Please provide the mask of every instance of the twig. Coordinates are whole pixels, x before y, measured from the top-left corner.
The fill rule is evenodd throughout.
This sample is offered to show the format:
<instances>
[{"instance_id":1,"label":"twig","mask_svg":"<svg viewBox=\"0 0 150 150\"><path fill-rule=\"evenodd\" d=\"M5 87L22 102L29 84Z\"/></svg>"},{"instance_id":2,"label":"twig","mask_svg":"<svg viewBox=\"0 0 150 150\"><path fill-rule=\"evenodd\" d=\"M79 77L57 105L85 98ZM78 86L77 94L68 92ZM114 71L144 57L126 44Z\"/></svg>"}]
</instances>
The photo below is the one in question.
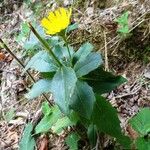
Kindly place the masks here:
<instances>
[{"instance_id":1,"label":"twig","mask_svg":"<svg viewBox=\"0 0 150 150\"><path fill-rule=\"evenodd\" d=\"M107 47L106 34L105 29L104 31L104 35L105 49L105 71L109 71L108 60Z\"/></svg>"},{"instance_id":2,"label":"twig","mask_svg":"<svg viewBox=\"0 0 150 150\"><path fill-rule=\"evenodd\" d=\"M25 68L24 64L20 61L17 57L9 48L0 37L0 42L7 52L20 64L22 68ZM31 79L35 84L36 81L35 80L28 70L26 70L26 72ZM48 101L51 106L52 104L49 100L45 94L42 94L44 98Z\"/></svg>"},{"instance_id":3,"label":"twig","mask_svg":"<svg viewBox=\"0 0 150 150\"><path fill-rule=\"evenodd\" d=\"M114 55L115 52L119 46L121 41L117 42L117 44L113 51L112 51L111 55Z\"/></svg>"},{"instance_id":4,"label":"twig","mask_svg":"<svg viewBox=\"0 0 150 150\"><path fill-rule=\"evenodd\" d=\"M98 132L97 133L97 140L95 150L98 150L99 148L100 140Z\"/></svg>"},{"instance_id":5,"label":"twig","mask_svg":"<svg viewBox=\"0 0 150 150\"><path fill-rule=\"evenodd\" d=\"M137 87L138 88L134 91L130 91L132 92L121 95L116 96L115 99L119 99L122 98L133 95L137 94L141 89L141 86Z\"/></svg>"},{"instance_id":6,"label":"twig","mask_svg":"<svg viewBox=\"0 0 150 150\"><path fill-rule=\"evenodd\" d=\"M13 58L23 67L21 68L25 68L25 66L23 64L16 56L8 47L0 37L0 41L1 43L8 53L10 53ZM29 71L26 71L26 72L29 76L34 83L35 81L35 80L31 74L30 75Z\"/></svg>"}]
</instances>

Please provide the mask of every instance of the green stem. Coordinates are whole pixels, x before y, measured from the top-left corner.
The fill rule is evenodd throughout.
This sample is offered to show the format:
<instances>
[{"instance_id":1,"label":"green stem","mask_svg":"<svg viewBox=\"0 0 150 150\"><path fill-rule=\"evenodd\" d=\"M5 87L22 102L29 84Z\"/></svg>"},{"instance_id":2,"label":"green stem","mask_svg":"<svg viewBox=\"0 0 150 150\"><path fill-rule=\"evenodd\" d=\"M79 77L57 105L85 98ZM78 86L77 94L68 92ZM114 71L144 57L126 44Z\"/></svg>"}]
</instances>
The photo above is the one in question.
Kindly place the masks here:
<instances>
[{"instance_id":1,"label":"green stem","mask_svg":"<svg viewBox=\"0 0 150 150\"><path fill-rule=\"evenodd\" d=\"M66 43L67 48L70 59L71 61L72 59L71 54L69 49L69 45L68 45L67 41L65 41Z\"/></svg>"},{"instance_id":2,"label":"green stem","mask_svg":"<svg viewBox=\"0 0 150 150\"><path fill-rule=\"evenodd\" d=\"M38 33L31 24L32 23L28 23L29 27L34 34L43 45L45 48L50 54L53 58L58 64L60 66L62 66L62 64L59 60L55 55L49 46L49 45Z\"/></svg>"},{"instance_id":3,"label":"green stem","mask_svg":"<svg viewBox=\"0 0 150 150\"><path fill-rule=\"evenodd\" d=\"M70 59L70 63L72 67L72 57L70 52L69 45L67 41L66 35L64 34L63 38L66 44L67 49Z\"/></svg>"}]
</instances>

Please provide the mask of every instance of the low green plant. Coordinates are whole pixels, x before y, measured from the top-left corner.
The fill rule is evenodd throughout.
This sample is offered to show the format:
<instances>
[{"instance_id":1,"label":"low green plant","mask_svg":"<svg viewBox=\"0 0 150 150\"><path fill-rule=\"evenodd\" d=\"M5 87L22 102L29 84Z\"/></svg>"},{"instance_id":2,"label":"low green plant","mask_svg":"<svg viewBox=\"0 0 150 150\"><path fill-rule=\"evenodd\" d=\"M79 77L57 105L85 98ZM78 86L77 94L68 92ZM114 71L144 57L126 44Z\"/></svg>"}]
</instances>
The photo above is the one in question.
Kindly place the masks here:
<instances>
[{"instance_id":1,"label":"low green plant","mask_svg":"<svg viewBox=\"0 0 150 150\"><path fill-rule=\"evenodd\" d=\"M136 149L141 150L149 150L150 148L150 140L149 136L150 130L150 108L144 108L142 109L141 109L139 113L135 116L129 120L129 122L134 130L136 131L138 136L137 137L134 141L134 146L135 144Z\"/></svg>"},{"instance_id":2,"label":"low green plant","mask_svg":"<svg viewBox=\"0 0 150 150\"><path fill-rule=\"evenodd\" d=\"M4 116L4 119L8 122L14 118L15 116L15 109L14 108L10 108L6 113Z\"/></svg>"},{"instance_id":3,"label":"low green plant","mask_svg":"<svg viewBox=\"0 0 150 150\"><path fill-rule=\"evenodd\" d=\"M32 87L26 96L29 99L33 99L37 97L43 93L52 93L54 100L54 104L50 107L47 102L42 105L42 111L44 116L31 133L32 127L30 122L25 129L21 142L21 144L22 150L29 149L26 147L24 148L22 144L25 141L30 147L31 143L30 142L34 143L34 139L32 135L36 135L42 133L52 132L58 134L65 128L69 126L76 128L76 126L81 126L89 139L89 143L91 144L91 147L95 147L97 139L97 135L101 133L109 135L113 137L125 148L130 148L131 141L130 141L129 137L125 136L122 132L119 119L116 111L105 97L101 96L104 94L110 92L118 86L127 81L121 76L114 76L112 73L104 71L103 66L103 61L102 57L99 52L94 52L93 49L94 49L93 45L87 42L81 45L81 47L77 50L70 46L67 40L67 34L78 27L74 25L68 26L67 17L65 22L63 17L64 24L56 24L58 20L56 21L53 17L55 24L55 28L49 28L49 26L47 26L48 20L44 19L42 23L46 29L46 33L51 33L52 36L47 36L43 31L41 35L30 23L29 26L31 30L34 35L34 39L30 38L24 43L31 43L32 48L36 45L40 45L41 50L33 56L26 66L25 70L31 69L35 70L39 72L41 77ZM71 132L68 136L66 140L66 145L67 143L71 150L72 148L78 149L78 141L83 138L83 134L82 134L76 130ZM64 9L62 8L54 13L56 18L59 11L59 17L63 16ZM63 27L66 22L66 28ZM58 28L62 29L58 32L56 31L60 29ZM34 145L30 149L34 149ZM30 135L26 136L27 132ZM52 21L48 23L53 23L53 19ZM71 12L67 12L68 15ZM41 27L38 28L42 29Z\"/></svg>"},{"instance_id":4,"label":"low green plant","mask_svg":"<svg viewBox=\"0 0 150 150\"><path fill-rule=\"evenodd\" d=\"M129 29L129 21L128 20L129 12L127 11L128 12L124 12L120 17L115 20L118 24L118 28L117 31L120 35L120 36L125 38L126 37L128 36L130 32Z\"/></svg>"}]
</instances>

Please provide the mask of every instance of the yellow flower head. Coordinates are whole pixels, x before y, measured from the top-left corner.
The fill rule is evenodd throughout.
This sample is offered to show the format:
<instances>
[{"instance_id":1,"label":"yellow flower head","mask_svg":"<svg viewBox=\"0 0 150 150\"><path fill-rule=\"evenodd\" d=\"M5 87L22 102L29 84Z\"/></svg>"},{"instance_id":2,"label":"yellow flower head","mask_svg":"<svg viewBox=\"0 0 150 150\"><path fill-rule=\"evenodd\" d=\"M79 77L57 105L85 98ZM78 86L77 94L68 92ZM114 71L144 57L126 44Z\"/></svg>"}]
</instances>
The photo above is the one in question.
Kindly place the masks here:
<instances>
[{"instance_id":1,"label":"yellow flower head","mask_svg":"<svg viewBox=\"0 0 150 150\"><path fill-rule=\"evenodd\" d=\"M67 27L70 23L70 19L72 11L72 9L58 8L58 9L52 12L50 12L48 16L42 19L41 24L45 29L47 34L53 35L54 34L58 33L66 28L67 28Z\"/></svg>"}]
</instances>

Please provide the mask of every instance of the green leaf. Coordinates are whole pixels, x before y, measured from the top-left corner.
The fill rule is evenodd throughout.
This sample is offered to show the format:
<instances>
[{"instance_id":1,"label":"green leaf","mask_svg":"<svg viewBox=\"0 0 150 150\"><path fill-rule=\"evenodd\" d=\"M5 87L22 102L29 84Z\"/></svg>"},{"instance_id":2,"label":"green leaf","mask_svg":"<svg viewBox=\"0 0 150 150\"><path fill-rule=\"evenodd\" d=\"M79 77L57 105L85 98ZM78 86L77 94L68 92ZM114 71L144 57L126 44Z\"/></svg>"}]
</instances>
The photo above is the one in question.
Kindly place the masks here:
<instances>
[{"instance_id":1,"label":"green leaf","mask_svg":"<svg viewBox=\"0 0 150 150\"><path fill-rule=\"evenodd\" d=\"M62 54L63 58L69 58L70 57L68 51L68 49L69 48L69 50L72 57L74 53L74 51L73 47L69 46L68 47L68 48L66 47L65 45L62 50L63 52L63 56Z\"/></svg>"},{"instance_id":2,"label":"green leaf","mask_svg":"<svg viewBox=\"0 0 150 150\"><path fill-rule=\"evenodd\" d=\"M22 23L21 24L21 30L20 34L16 37L16 40L19 44L25 41L28 35L29 35L30 29L27 23L28 22L24 22Z\"/></svg>"},{"instance_id":3,"label":"green leaf","mask_svg":"<svg viewBox=\"0 0 150 150\"><path fill-rule=\"evenodd\" d=\"M93 106L95 101L95 97L94 93L92 89L86 82L80 81L79 80L76 82L76 86L70 102L70 106L74 111L79 113L79 115L88 119L90 119L93 109Z\"/></svg>"},{"instance_id":4,"label":"green leaf","mask_svg":"<svg viewBox=\"0 0 150 150\"><path fill-rule=\"evenodd\" d=\"M90 54L93 49L93 45L87 42L85 43L84 43L74 55L73 57L73 61L74 65L77 61L80 61L84 59Z\"/></svg>"},{"instance_id":5,"label":"green leaf","mask_svg":"<svg viewBox=\"0 0 150 150\"><path fill-rule=\"evenodd\" d=\"M95 125L91 124L88 128L87 134L88 136L88 138L93 149L94 146L95 147L97 140L97 130Z\"/></svg>"},{"instance_id":6,"label":"green leaf","mask_svg":"<svg viewBox=\"0 0 150 150\"><path fill-rule=\"evenodd\" d=\"M73 134L68 135L65 141L67 142L65 143L69 146L69 150L78 150L78 141L80 140L80 136L76 133L71 133Z\"/></svg>"},{"instance_id":7,"label":"green leaf","mask_svg":"<svg viewBox=\"0 0 150 150\"><path fill-rule=\"evenodd\" d=\"M74 23L74 24L68 26L68 29L67 27L66 33L70 33L69 32L74 30L78 28L78 23Z\"/></svg>"},{"instance_id":8,"label":"green leaf","mask_svg":"<svg viewBox=\"0 0 150 150\"><path fill-rule=\"evenodd\" d=\"M84 81L88 81L86 82L92 87L94 92L98 94L102 94L110 92L120 85L127 81L126 79L121 76L114 76L112 73L104 71L102 68L99 68L95 70L82 78L86 80Z\"/></svg>"},{"instance_id":9,"label":"green leaf","mask_svg":"<svg viewBox=\"0 0 150 150\"><path fill-rule=\"evenodd\" d=\"M31 32L30 36L28 37L24 43L24 47L26 50L33 49L36 47L37 47L41 46L39 42L39 41L35 35ZM36 24L33 25L36 30L40 35L41 37L45 38L46 36L44 31L42 27L38 25L34 25Z\"/></svg>"},{"instance_id":10,"label":"green leaf","mask_svg":"<svg viewBox=\"0 0 150 150\"><path fill-rule=\"evenodd\" d=\"M73 121L75 125L80 119L79 116L75 111L71 110L69 115L69 119L70 119L72 123Z\"/></svg>"},{"instance_id":11,"label":"green leaf","mask_svg":"<svg viewBox=\"0 0 150 150\"><path fill-rule=\"evenodd\" d=\"M28 35L28 34L30 31L30 29L27 22L23 22L21 25L21 32L25 33L24 34L24 35Z\"/></svg>"},{"instance_id":12,"label":"green leaf","mask_svg":"<svg viewBox=\"0 0 150 150\"><path fill-rule=\"evenodd\" d=\"M59 59L63 57L63 49L61 45L55 45L52 49L54 53Z\"/></svg>"},{"instance_id":13,"label":"green leaf","mask_svg":"<svg viewBox=\"0 0 150 150\"><path fill-rule=\"evenodd\" d=\"M62 45L58 44L60 45L57 45L53 47L53 51L57 57L61 59L64 58L69 58L70 57L68 53L68 50L66 46ZM70 51L71 56L73 56L74 52L73 47L69 46L68 47Z\"/></svg>"},{"instance_id":14,"label":"green leaf","mask_svg":"<svg viewBox=\"0 0 150 150\"><path fill-rule=\"evenodd\" d=\"M56 72L40 72L40 77L46 79L52 79L54 77L55 73Z\"/></svg>"},{"instance_id":15,"label":"green leaf","mask_svg":"<svg viewBox=\"0 0 150 150\"><path fill-rule=\"evenodd\" d=\"M128 12L124 12L120 17L116 19L116 22L121 23L119 24L124 25L128 24L128 20L129 12L127 11Z\"/></svg>"},{"instance_id":16,"label":"green leaf","mask_svg":"<svg viewBox=\"0 0 150 150\"><path fill-rule=\"evenodd\" d=\"M129 138L123 135L121 130L120 123L119 119L118 118L117 112L106 99L102 97L97 95L96 97L96 101L94 107L92 117L93 122L97 127L99 130L99 131L112 136L118 139L116 140L124 146L130 148L130 142Z\"/></svg>"},{"instance_id":17,"label":"green leaf","mask_svg":"<svg viewBox=\"0 0 150 150\"><path fill-rule=\"evenodd\" d=\"M50 46L55 47L57 45L61 45L61 42L59 40L59 36L53 36L50 38L48 38L48 42Z\"/></svg>"},{"instance_id":18,"label":"green leaf","mask_svg":"<svg viewBox=\"0 0 150 150\"><path fill-rule=\"evenodd\" d=\"M74 69L78 78L83 76L87 74L93 70L94 70L99 67L102 63L101 55L98 53L93 53L95 52L91 53L86 57L87 58L80 60L82 61L79 61L75 64Z\"/></svg>"},{"instance_id":19,"label":"green leaf","mask_svg":"<svg viewBox=\"0 0 150 150\"><path fill-rule=\"evenodd\" d=\"M38 124L35 129L35 133L38 134L39 133L48 132L51 128L61 116L61 113L58 107L56 106L55 106L51 108L51 113L50 114L46 114Z\"/></svg>"},{"instance_id":20,"label":"green leaf","mask_svg":"<svg viewBox=\"0 0 150 150\"><path fill-rule=\"evenodd\" d=\"M129 33L129 27L128 26L124 26L124 27L117 30L117 31L125 34Z\"/></svg>"},{"instance_id":21,"label":"green leaf","mask_svg":"<svg viewBox=\"0 0 150 150\"><path fill-rule=\"evenodd\" d=\"M19 149L22 150L34 150L34 149L36 145L35 141L31 134L31 133L33 129L33 125L30 123L28 123L25 128L23 134L22 138L19 144Z\"/></svg>"},{"instance_id":22,"label":"green leaf","mask_svg":"<svg viewBox=\"0 0 150 150\"><path fill-rule=\"evenodd\" d=\"M136 148L139 150L150 150L150 139L146 139L142 137L141 137L137 139L136 140Z\"/></svg>"},{"instance_id":23,"label":"green leaf","mask_svg":"<svg viewBox=\"0 0 150 150\"><path fill-rule=\"evenodd\" d=\"M58 134L63 131L64 128L75 125L75 123L70 121L70 120L66 115L65 117L58 119L56 123L54 124L52 128L53 132Z\"/></svg>"},{"instance_id":24,"label":"green leaf","mask_svg":"<svg viewBox=\"0 0 150 150\"><path fill-rule=\"evenodd\" d=\"M63 67L58 70L54 76L53 80L52 81L51 90L54 96L54 100L55 102L60 108L62 112L68 115L69 113L69 105L71 96L74 90L77 79L74 71L72 68L63 66Z\"/></svg>"},{"instance_id":25,"label":"green leaf","mask_svg":"<svg viewBox=\"0 0 150 150\"><path fill-rule=\"evenodd\" d=\"M135 131L136 131L143 136L147 135L150 131L150 108L143 108L138 114L129 120L129 122Z\"/></svg>"},{"instance_id":26,"label":"green leaf","mask_svg":"<svg viewBox=\"0 0 150 150\"><path fill-rule=\"evenodd\" d=\"M12 108L11 109L7 111L7 112L4 116L5 120L8 122L14 118L15 114L15 110L16 109Z\"/></svg>"},{"instance_id":27,"label":"green leaf","mask_svg":"<svg viewBox=\"0 0 150 150\"><path fill-rule=\"evenodd\" d=\"M126 12L122 14L121 17L117 18L116 21L119 25L119 27L117 31L120 33L122 33L124 36L124 34L128 34L129 32L128 20L129 12Z\"/></svg>"},{"instance_id":28,"label":"green leaf","mask_svg":"<svg viewBox=\"0 0 150 150\"><path fill-rule=\"evenodd\" d=\"M42 93L46 93L50 92L51 86L51 82L53 81L50 80L42 79L40 80L35 83L34 84L29 92L28 94L27 92L26 96L25 94L26 98L31 99L35 98L42 94Z\"/></svg>"},{"instance_id":29,"label":"green leaf","mask_svg":"<svg viewBox=\"0 0 150 150\"><path fill-rule=\"evenodd\" d=\"M50 57L48 53L45 51L41 51L39 52L31 58L31 59L28 63L25 68L25 71L29 69L30 68L37 70L35 71L44 72L53 72L57 70L57 67L54 62Z\"/></svg>"},{"instance_id":30,"label":"green leaf","mask_svg":"<svg viewBox=\"0 0 150 150\"><path fill-rule=\"evenodd\" d=\"M42 111L45 116L50 115L48 114L52 113L52 109L50 107L48 102L43 102L42 105Z\"/></svg>"}]
</instances>

